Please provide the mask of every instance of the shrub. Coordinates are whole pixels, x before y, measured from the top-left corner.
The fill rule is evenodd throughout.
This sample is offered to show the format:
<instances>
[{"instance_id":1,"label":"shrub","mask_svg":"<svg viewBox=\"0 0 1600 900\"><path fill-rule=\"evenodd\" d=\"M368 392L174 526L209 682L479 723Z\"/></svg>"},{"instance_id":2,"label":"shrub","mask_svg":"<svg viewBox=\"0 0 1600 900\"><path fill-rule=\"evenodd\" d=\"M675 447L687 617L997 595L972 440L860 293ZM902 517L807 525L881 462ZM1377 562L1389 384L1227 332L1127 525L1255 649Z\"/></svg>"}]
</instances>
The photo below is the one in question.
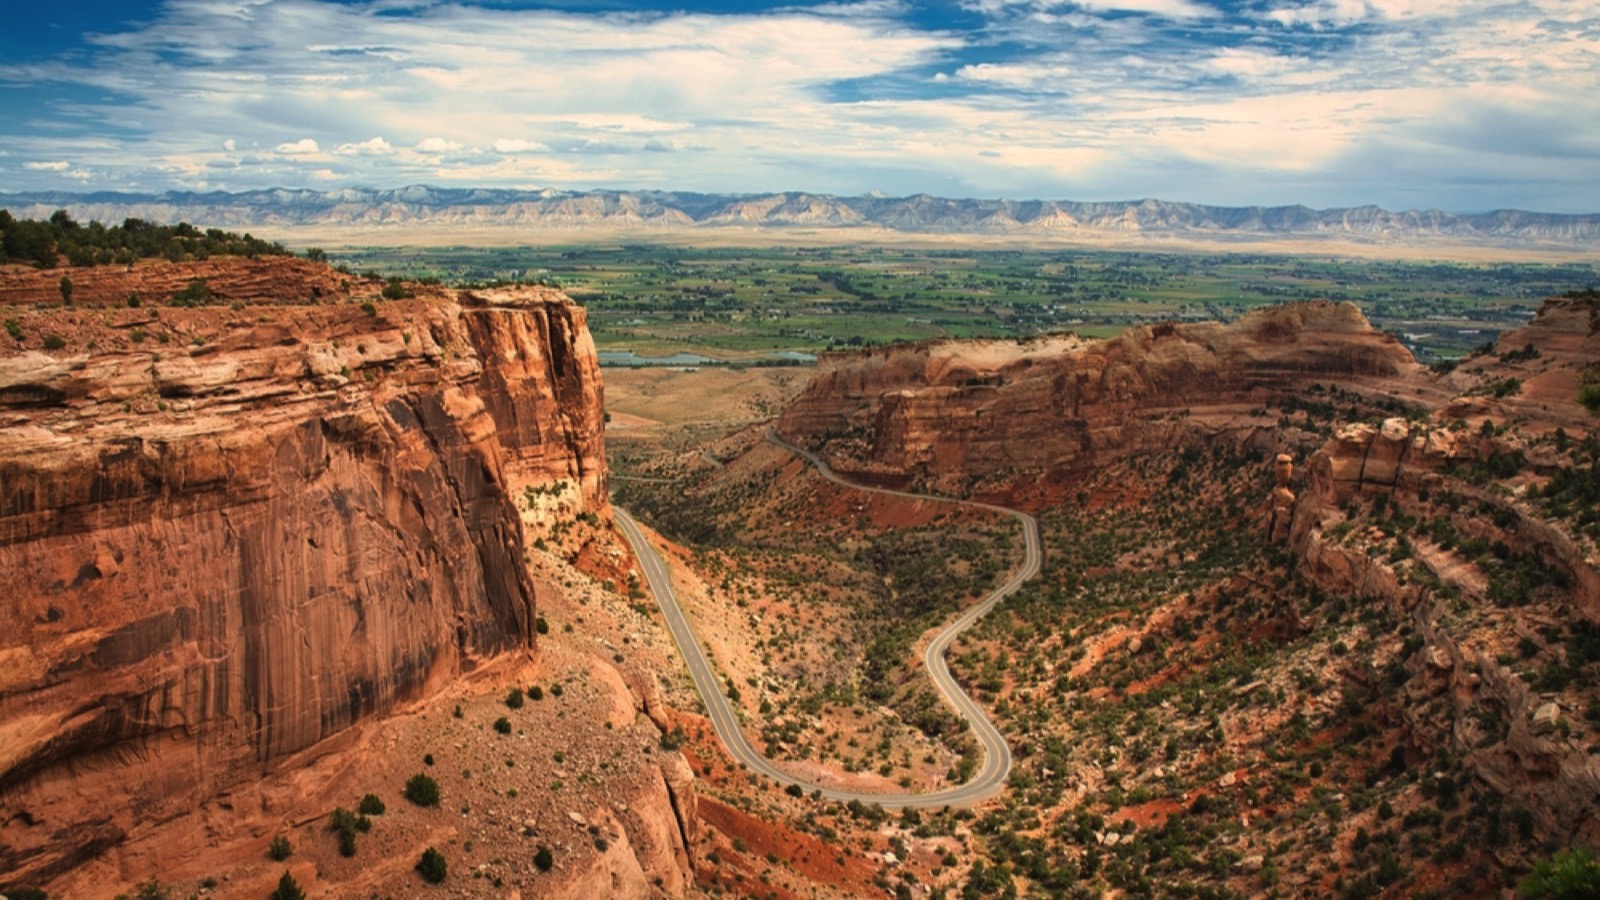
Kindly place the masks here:
<instances>
[{"instance_id":1,"label":"shrub","mask_svg":"<svg viewBox=\"0 0 1600 900\"><path fill-rule=\"evenodd\" d=\"M503 734L510 734L512 730L511 724L508 718L504 717L499 717L494 721L493 726L496 732Z\"/></svg>"},{"instance_id":2,"label":"shrub","mask_svg":"<svg viewBox=\"0 0 1600 900\"><path fill-rule=\"evenodd\" d=\"M383 801L375 794L368 793L361 800L358 807L358 812L364 815L382 815L386 811L386 807Z\"/></svg>"},{"instance_id":3,"label":"shrub","mask_svg":"<svg viewBox=\"0 0 1600 900\"><path fill-rule=\"evenodd\" d=\"M428 775L420 773L412 776L405 785L404 796L414 804L425 807L437 806L440 801L440 791L437 782Z\"/></svg>"},{"instance_id":4,"label":"shrub","mask_svg":"<svg viewBox=\"0 0 1600 900\"><path fill-rule=\"evenodd\" d=\"M1527 898L1549 898L1563 900L1600 896L1600 863L1588 847L1575 847L1559 851L1548 859L1537 862L1531 873L1519 883L1519 892Z\"/></svg>"},{"instance_id":5,"label":"shrub","mask_svg":"<svg viewBox=\"0 0 1600 900\"><path fill-rule=\"evenodd\" d=\"M198 306L211 302L214 296L205 278L197 278L190 281L187 286L173 295L173 304L181 306Z\"/></svg>"},{"instance_id":6,"label":"shrub","mask_svg":"<svg viewBox=\"0 0 1600 900\"><path fill-rule=\"evenodd\" d=\"M43 345L46 350L60 350L66 347L65 339L56 334L49 334L44 339Z\"/></svg>"},{"instance_id":7,"label":"shrub","mask_svg":"<svg viewBox=\"0 0 1600 900\"><path fill-rule=\"evenodd\" d=\"M1600 415L1600 384L1584 385L1580 390L1578 397L1579 401L1591 414ZM8 329L10 326L8 321Z\"/></svg>"},{"instance_id":8,"label":"shrub","mask_svg":"<svg viewBox=\"0 0 1600 900\"><path fill-rule=\"evenodd\" d=\"M375 317L377 314L377 307L372 301L366 301L361 304L361 309L368 317ZM387 288L385 292L387 293Z\"/></svg>"},{"instance_id":9,"label":"shrub","mask_svg":"<svg viewBox=\"0 0 1600 900\"><path fill-rule=\"evenodd\" d=\"M528 688L528 696L537 701L542 701L544 694L543 687L535 685Z\"/></svg>"},{"instance_id":10,"label":"shrub","mask_svg":"<svg viewBox=\"0 0 1600 900\"><path fill-rule=\"evenodd\" d=\"M424 850L415 867L426 881L436 884L441 882L446 878L448 869L445 857L437 850L431 846Z\"/></svg>"},{"instance_id":11,"label":"shrub","mask_svg":"<svg viewBox=\"0 0 1600 900\"><path fill-rule=\"evenodd\" d=\"M269 856L272 860L280 862L289 858L292 853L292 846L289 840L286 836L280 835L273 838L269 845Z\"/></svg>"},{"instance_id":12,"label":"shrub","mask_svg":"<svg viewBox=\"0 0 1600 900\"><path fill-rule=\"evenodd\" d=\"M412 292L408 290L403 282L397 277L388 279L381 292L382 297L386 299L403 299L407 297L412 296Z\"/></svg>"},{"instance_id":13,"label":"shrub","mask_svg":"<svg viewBox=\"0 0 1600 900\"><path fill-rule=\"evenodd\" d=\"M24 335L20 323L17 319L12 318L4 320L4 326L8 334L15 340L20 343L23 339Z\"/></svg>"},{"instance_id":14,"label":"shrub","mask_svg":"<svg viewBox=\"0 0 1600 900\"><path fill-rule=\"evenodd\" d=\"M268 900L306 900L306 895L289 872L285 870L282 874L277 887Z\"/></svg>"},{"instance_id":15,"label":"shrub","mask_svg":"<svg viewBox=\"0 0 1600 900\"><path fill-rule=\"evenodd\" d=\"M522 708L524 704L524 698L523 691L519 688L512 688L508 694L504 702L507 707L514 710Z\"/></svg>"},{"instance_id":16,"label":"shrub","mask_svg":"<svg viewBox=\"0 0 1600 900\"><path fill-rule=\"evenodd\" d=\"M533 860L535 866L542 872L548 872L553 866L554 859L551 850L546 846L540 845L535 852Z\"/></svg>"},{"instance_id":17,"label":"shrub","mask_svg":"<svg viewBox=\"0 0 1600 900\"><path fill-rule=\"evenodd\" d=\"M72 298L74 285L69 276L62 275L59 284L59 291L62 298L63 302L69 305L72 303Z\"/></svg>"}]
</instances>

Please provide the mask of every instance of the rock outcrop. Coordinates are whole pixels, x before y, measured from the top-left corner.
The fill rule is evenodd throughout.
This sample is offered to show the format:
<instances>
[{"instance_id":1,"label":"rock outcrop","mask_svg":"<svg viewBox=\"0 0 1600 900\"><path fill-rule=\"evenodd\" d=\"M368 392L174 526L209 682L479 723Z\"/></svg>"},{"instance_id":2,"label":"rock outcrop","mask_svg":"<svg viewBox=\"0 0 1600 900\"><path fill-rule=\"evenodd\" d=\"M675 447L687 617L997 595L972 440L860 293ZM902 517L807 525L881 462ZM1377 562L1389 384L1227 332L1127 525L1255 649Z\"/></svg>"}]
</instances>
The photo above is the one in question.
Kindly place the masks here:
<instances>
[{"instance_id":1,"label":"rock outcrop","mask_svg":"<svg viewBox=\"0 0 1600 900\"><path fill-rule=\"evenodd\" d=\"M1024 342L933 342L824 357L810 386L782 415L778 428L786 437L823 450L834 467L855 477L892 483L920 482L942 491L964 491L975 483L1013 484L1070 478L1131 450L1167 448L1183 438L1189 414L1206 407L1252 404L1316 380L1345 382L1392 378L1417 372L1417 364L1395 339L1372 329L1354 305L1313 302L1259 310L1233 323L1141 326L1104 342L1057 336Z\"/></svg>"},{"instance_id":2,"label":"rock outcrop","mask_svg":"<svg viewBox=\"0 0 1600 900\"><path fill-rule=\"evenodd\" d=\"M430 693L494 656L535 652L536 596L522 560L528 489L562 484L572 503L603 514L607 506L598 367L583 311L557 292L531 288L379 303L365 311L353 305L29 312L25 329L63 329L71 342L61 351L4 350L0 370L0 697L0 873L39 882L116 843L137 825L169 819L360 722Z\"/></svg>"}]
</instances>

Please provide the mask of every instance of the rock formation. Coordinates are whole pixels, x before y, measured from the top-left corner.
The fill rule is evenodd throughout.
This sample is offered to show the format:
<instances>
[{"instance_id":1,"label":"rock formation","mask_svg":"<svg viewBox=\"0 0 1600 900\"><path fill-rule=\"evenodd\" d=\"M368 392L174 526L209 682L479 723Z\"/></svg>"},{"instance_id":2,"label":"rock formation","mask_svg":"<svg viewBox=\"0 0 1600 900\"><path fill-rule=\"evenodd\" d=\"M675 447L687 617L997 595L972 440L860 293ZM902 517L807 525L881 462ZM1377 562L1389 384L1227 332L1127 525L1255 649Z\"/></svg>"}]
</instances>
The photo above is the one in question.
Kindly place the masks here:
<instances>
[{"instance_id":1,"label":"rock formation","mask_svg":"<svg viewBox=\"0 0 1600 900\"><path fill-rule=\"evenodd\" d=\"M1295 500L1295 495L1291 487L1294 470L1293 457L1286 453L1279 453L1274 462L1275 485L1270 498L1271 508L1268 527L1268 540L1274 542L1286 540L1290 533L1292 526L1293 505Z\"/></svg>"},{"instance_id":2,"label":"rock formation","mask_svg":"<svg viewBox=\"0 0 1600 900\"><path fill-rule=\"evenodd\" d=\"M5 348L0 369L0 658L0 874L40 882L115 844L136 826L174 817L359 722L431 693L492 657L535 651L536 596L522 559L525 489L558 485L584 510L607 511L600 382L583 310L554 291L530 288L356 305L29 311L21 323L27 334L61 329L68 347L54 352Z\"/></svg>"},{"instance_id":3,"label":"rock formation","mask_svg":"<svg viewBox=\"0 0 1600 900\"><path fill-rule=\"evenodd\" d=\"M808 389L782 415L778 429L789 438L823 450L834 467L855 477L897 483L920 481L942 491L964 491L974 482L1020 483L1066 479L1132 450L1166 448L1181 440L1190 414L1218 406L1244 407L1318 379L1344 382L1389 378L1419 371L1411 356L1394 338L1372 329L1353 305L1313 302L1255 311L1230 324L1139 326L1107 341L1085 341L1069 336L1018 342L937 342L897 346L825 357Z\"/></svg>"}]
</instances>

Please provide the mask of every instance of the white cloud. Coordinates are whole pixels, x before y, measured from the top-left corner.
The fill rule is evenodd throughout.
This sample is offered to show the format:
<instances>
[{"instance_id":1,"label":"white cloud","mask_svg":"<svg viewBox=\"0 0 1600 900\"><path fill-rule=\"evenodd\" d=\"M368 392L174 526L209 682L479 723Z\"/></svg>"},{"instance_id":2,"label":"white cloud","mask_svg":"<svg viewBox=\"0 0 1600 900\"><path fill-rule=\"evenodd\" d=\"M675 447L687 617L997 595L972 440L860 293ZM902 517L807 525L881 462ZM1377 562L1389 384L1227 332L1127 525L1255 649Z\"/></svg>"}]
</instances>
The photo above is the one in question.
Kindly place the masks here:
<instances>
[{"instance_id":1,"label":"white cloud","mask_svg":"<svg viewBox=\"0 0 1600 900\"><path fill-rule=\"evenodd\" d=\"M1068 6L1092 11L1145 13L1175 20L1211 17L1218 15L1218 10L1194 0L970 0L962 6L991 16L1020 13L1030 18L1038 18L1044 13Z\"/></svg>"},{"instance_id":2,"label":"white cloud","mask_svg":"<svg viewBox=\"0 0 1600 900\"><path fill-rule=\"evenodd\" d=\"M463 148L463 144L440 137L429 137L418 142L414 148L420 153L434 155L460 152Z\"/></svg>"},{"instance_id":3,"label":"white cloud","mask_svg":"<svg viewBox=\"0 0 1600 900\"><path fill-rule=\"evenodd\" d=\"M661 187L724 191L798 188L846 193L882 186L939 193L1195 196L1217 202L1291 184L1287 202L1342 196L1361 203L1433 189L1435 206L1547 205L1600 207L1592 160L1600 157L1600 42L1590 22L1595 0L1272 0L1223 8L1212 0L977 0L966 5L989 20L965 35L931 29L896 0L726 15L674 12L572 12L415 0L238 2L173 0L136 30L97 35L83 57L22 65L0 62L0 79L10 86L70 84L118 101L77 103L44 127L17 119L0 122L0 143L19 160L73 162L12 169L17 188L58 185L71 170L93 171L96 186L188 187L225 173L232 188L332 182ZM1496 136L1494 110L1519 112L1521 122L1561 122L1561 133L1543 141ZM1552 188L1521 200L1498 187L1486 159L1505 172L1537 170ZM1397 148L1438 159L1438 171L1396 160Z\"/></svg>"},{"instance_id":4,"label":"white cloud","mask_svg":"<svg viewBox=\"0 0 1600 900\"><path fill-rule=\"evenodd\" d=\"M27 170L36 171L46 171L59 172L68 170L71 167L71 163L67 161L28 161L23 163L23 168Z\"/></svg>"},{"instance_id":5,"label":"white cloud","mask_svg":"<svg viewBox=\"0 0 1600 900\"><path fill-rule=\"evenodd\" d=\"M275 149L277 153L285 155L308 155L320 153L318 142L311 138L303 138L297 141L281 143Z\"/></svg>"},{"instance_id":6,"label":"white cloud","mask_svg":"<svg viewBox=\"0 0 1600 900\"><path fill-rule=\"evenodd\" d=\"M335 149L336 154L347 156L379 156L388 155L393 152L393 147L381 136L375 136L363 142L339 144ZM313 144L313 153L315 149Z\"/></svg>"},{"instance_id":7,"label":"white cloud","mask_svg":"<svg viewBox=\"0 0 1600 900\"><path fill-rule=\"evenodd\" d=\"M503 154L513 154L547 152L551 150L549 146L540 142L516 138L501 138L496 140L490 145L495 152Z\"/></svg>"}]
</instances>

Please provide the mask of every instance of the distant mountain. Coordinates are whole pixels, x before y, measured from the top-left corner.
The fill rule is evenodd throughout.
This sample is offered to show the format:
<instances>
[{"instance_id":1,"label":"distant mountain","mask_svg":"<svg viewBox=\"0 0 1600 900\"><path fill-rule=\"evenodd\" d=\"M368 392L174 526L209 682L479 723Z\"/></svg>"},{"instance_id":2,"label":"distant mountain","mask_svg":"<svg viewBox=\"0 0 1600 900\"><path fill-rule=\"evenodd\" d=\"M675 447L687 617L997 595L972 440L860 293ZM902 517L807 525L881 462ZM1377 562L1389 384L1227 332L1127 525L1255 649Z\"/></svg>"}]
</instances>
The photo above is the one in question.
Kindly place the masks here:
<instances>
[{"instance_id":1,"label":"distant mountain","mask_svg":"<svg viewBox=\"0 0 1600 900\"><path fill-rule=\"evenodd\" d=\"M1316 210L1304 206L1226 207L1149 199L1123 202L957 199L930 196L888 197L875 194L847 197L799 192L745 195L650 191L592 191L449 188L415 185L385 190L351 188L329 191L274 189L229 193L168 192L159 194L39 192L0 194L0 205L19 217L42 218L63 207L79 219L118 222L128 217L236 229L272 226L402 226L464 224L580 229L598 226L773 229L790 228L865 228L915 234L1033 235L1067 237L1118 234L1219 240L1282 237L1393 241L1462 241L1491 244L1548 244L1585 249L1600 240L1600 214L1558 214L1513 210L1463 214L1434 210L1388 211L1375 206Z\"/></svg>"}]
</instances>

